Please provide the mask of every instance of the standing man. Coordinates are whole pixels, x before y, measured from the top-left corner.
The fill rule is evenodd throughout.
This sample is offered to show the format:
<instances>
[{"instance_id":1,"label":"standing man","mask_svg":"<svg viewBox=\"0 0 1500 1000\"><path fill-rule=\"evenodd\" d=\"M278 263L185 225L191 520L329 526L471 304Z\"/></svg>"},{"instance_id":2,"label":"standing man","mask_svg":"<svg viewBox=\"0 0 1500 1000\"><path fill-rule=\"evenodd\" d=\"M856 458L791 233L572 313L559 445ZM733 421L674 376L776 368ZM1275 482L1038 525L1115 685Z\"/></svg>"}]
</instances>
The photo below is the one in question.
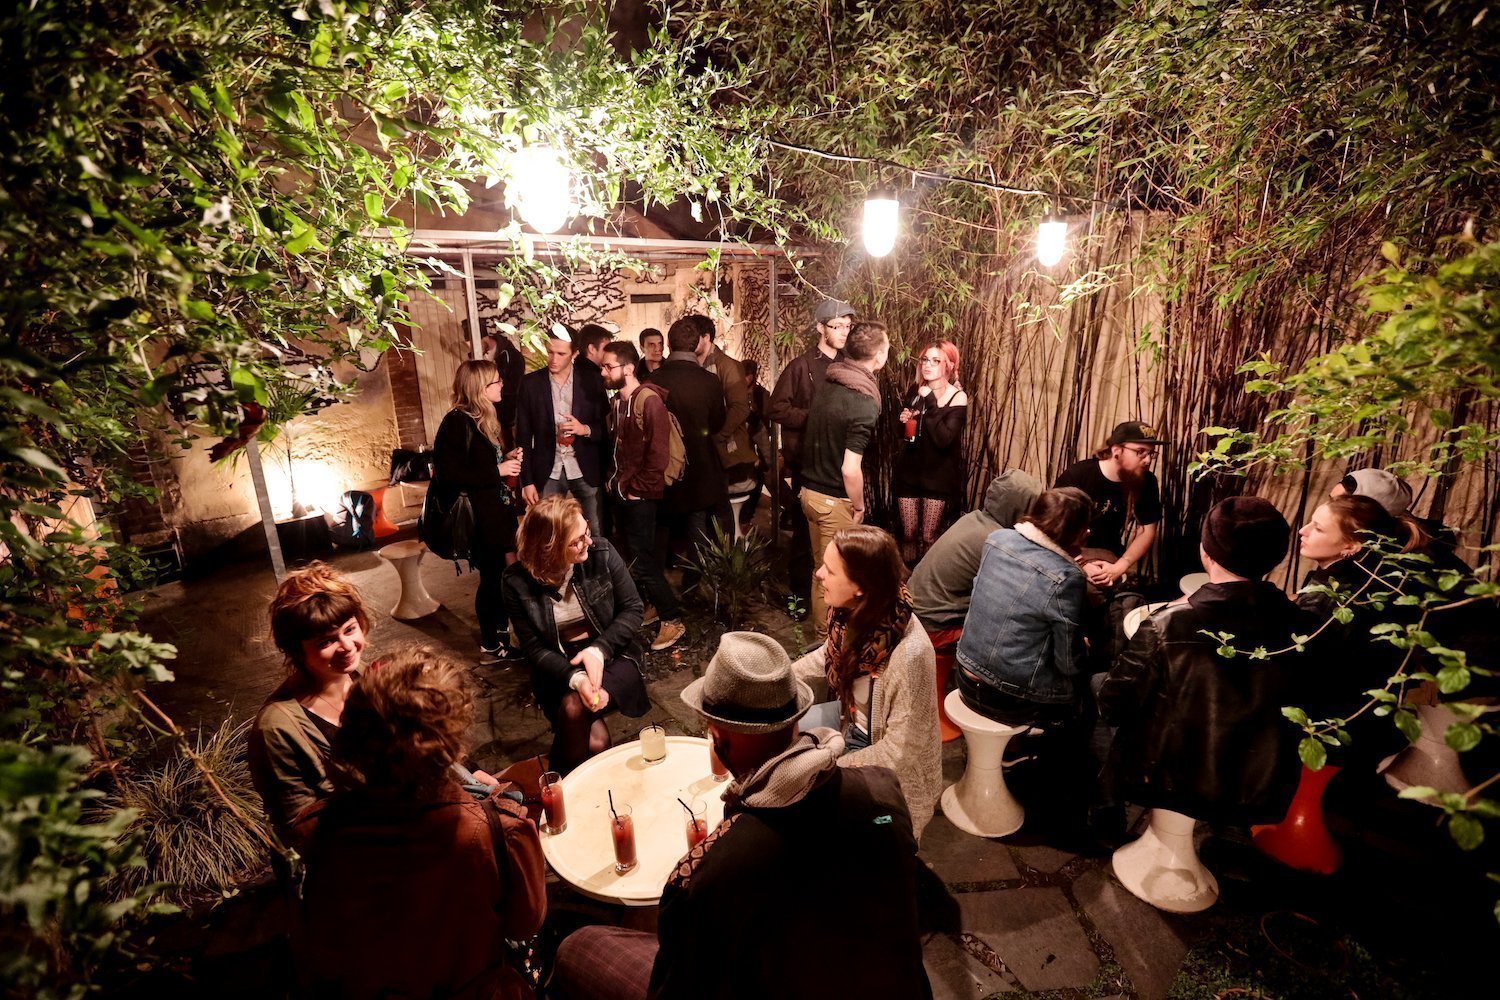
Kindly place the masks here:
<instances>
[{"instance_id":1,"label":"standing man","mask_svg":"<svg viewBox=\"0 0 1500 1000\"><path fill-rule=\"evenodd\" d=\"M518 399L521 384L525 371L525 359L520 349L509 336L497 331L484 333L481 339L481 357L495 363L500 374L503 385L500 403L496 407L498 416L504 431L504 441L513 443L516 439L516 426Z\"/></svg>"},{"instance_id":2,"label":"standing man","mask_svg":"<svg viewBox=\"0 0 1500 1000\"><path fill-rule=\"evenodd\" d=\"M677 418L683 435L687 463L683 478L666 490L665 503L669 513L686 520L690 546L712 537L710 522L716 519L726 532L731 530L729 500L719 453L714 438L724 425L726 412L724 395L718 378L701 367L696 351L701 338L700 327L691 316L676 320L666 333L670 355L647 384L665 389L667 407ZM684 587L694 574L689 570L684 576Z\"/></svg>"},{"instance_id":3,"label":"standing man","mask_svg":"<svg viewBox=\"0 0 1500 1000\"><path fill-rule=\"evenodd\" d=\"M599 522L599 492L604 480L604 450L607 403L602 375L574 365L573 335L564 324L554 324L547 345L547 368L523 377L517 417L517 442L523 451L520 479L523 499L529 507L542 496L568 492L579 500L592 532L601 534Z\"/></svg>"},{"instance_id":4,"label":"standing man","mask_svg":"<svg viewBox=\"0 0 1500 1000\"><path fill-rule=\"evenodd\" d=\"M624 340L611 342L605 349L603 368L606 388L618 391L613 402L615 434L615 469L611 491L617 499L618 523L632 555L631 571L641 591L657 612L661 622L652 650L663 650L677 642L685 633L678 598L664 576L662 559L656 543L657 511L666 489L664 476L670 459L671 430L670 417L664 399L668 390L659 386L643 387L635 373L640 360L634 346Z\"/></svg>"},{"instance_id":5,"label":"standing man","mask_svg":"<svg viewBox=\"0 0 1500 1000\"><path fill-rule=\"evenodd\" d=\"M1072 465L1059 476L1054 486L1081 488L1094 503L1088 543L1079 560L1091 584L1105 592L1112 588L1149 554L1157 537L1162 511L1158 482L1151 469L1164 442L1151 426L1136 420L1118 424L1095 456Z\"/></svg>"},{"instance_id":6,"label":"standing man","mask_svg":"<svg viewBox=\"0 0 1500 1000\"><path fill-rule=\"evenodd\" d=\"M716 328L711 318L700 315L687 316L697 327L700 338L694 352L702 368L719 378L726 409L725 424L714 437L727 483L736 483L753 478L754 453L751 446L747 425L750 417L749 388L740 362L726 354L715 345Z\"/></svg>"},{"instance_id":7,"label":"standing man","mask_svg":"<svg viewBox=\"0 0 1500 1000\"><path fill-rule=\"evenodd\" d=\"M818 391L809 411L804 435L801 504L807 520L814 564L821 567L826 547L839 529L864 521L866 501L862 460L878 420L881 404L875 373L885 364L889 351L888 330L883 323L865 320L854 323L844 346L846 359L828 365L825 383ZM820 641L827 637L826 603L821 587L812 588L812 617Z\"/></svg>"},{"instance_id":8,"label":"standing man","mask_svg":"<svg viewBox=\"0 0 1500 1000\"><path fill-rule=\"evenodd\" d=\"M725 794L724 821L680 860L662 893L657 934L599 925L578 930L560 946L551 995L560 1000L601 997L688 1000L775 997L785 1000L826 1000L833 997L890 997L930 1000L932 992L922 958L918 921L916 842L896 776L884 767L838 767L843 736L825 729L799 733L796 721L812 703L812 690L795 676L788 655L773 638L753 632L727 632L703 675L682 691L682 701L702 716L716 752L735 779ZM824 906L805 905L801 900L837 900L837 915Z\"/></svg>"},{"instance_id":9,"label":"standing man","mask_svg":"<svg viewBox=\"0 0 1500 1000\"><path fill-rule=\"evenodd\" d=\"M792 496L796 496L802 487L803 435L814 396L825 380L828 365L843 358L843 349L852 325L854 312L850 304L829 298L820 304L815 315L818 342L804 354L793 360L782 372L774 388L766 414L768 419L780 425L782 430L782 457L791 479ZM796 620L806 619L810 605L814 562L806 519L793 515L791 542L788 555L789 589L795 602L791 612ZM781 473L772 469L779 490Z\"/></svg>"},{"instance_id":10,"label":"standing man","mask_svg":"<svg viewBox=\"0 0 1500 1000\"><path fill-rule=\"evenodd\" d=\"M576 364L579 369L599 374L601 379L605 348L612 341L612 336L606 328L597 324L586 324L580 328L575 341L578 353Z\"/></svg>"},{"instance_id":11,"label":"standing man","mask_svg":"<svg viewBox=\"0 0 1500 1000\"><path fill-rule=\"evenodd\" d=\"M642 361L638 369L638 377L642 382L649 381L650 376L661 367L664 362L665 338L661 331L655 328L648 327L642 330L638 338L642 357Z\"/></svg>"}]
</instances>

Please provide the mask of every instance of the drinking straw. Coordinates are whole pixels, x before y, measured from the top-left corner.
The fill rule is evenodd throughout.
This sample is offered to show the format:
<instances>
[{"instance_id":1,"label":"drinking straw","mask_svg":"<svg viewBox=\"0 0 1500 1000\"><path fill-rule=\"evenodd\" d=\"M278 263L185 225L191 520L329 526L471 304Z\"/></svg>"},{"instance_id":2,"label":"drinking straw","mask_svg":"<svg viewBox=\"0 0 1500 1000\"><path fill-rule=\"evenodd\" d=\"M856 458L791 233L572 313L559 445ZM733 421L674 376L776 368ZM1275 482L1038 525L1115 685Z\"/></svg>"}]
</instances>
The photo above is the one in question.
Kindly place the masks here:
<instances>
[{"instance_id":1,"label":"drinking straw","mask_svg":"<svg viewBox=\"0 0 1500 1000\"><path fill-rule=\"evenodd\" d=\"M693 810L679 796L677 800L683 807L687 813L690 819L694 818Z\"/></svg>"},{"instance_id":2,"label":"drinking straw","mask_svg":"<svg viewBox=\"0 0 1500 1000\"><path fill-rule=\"evenodd\" d=\"M618 815L613 804L612 794L612 790L607 790L607 793L609 801L609 807L615 822L618 823Z\"/></svg>"}]
</instances>

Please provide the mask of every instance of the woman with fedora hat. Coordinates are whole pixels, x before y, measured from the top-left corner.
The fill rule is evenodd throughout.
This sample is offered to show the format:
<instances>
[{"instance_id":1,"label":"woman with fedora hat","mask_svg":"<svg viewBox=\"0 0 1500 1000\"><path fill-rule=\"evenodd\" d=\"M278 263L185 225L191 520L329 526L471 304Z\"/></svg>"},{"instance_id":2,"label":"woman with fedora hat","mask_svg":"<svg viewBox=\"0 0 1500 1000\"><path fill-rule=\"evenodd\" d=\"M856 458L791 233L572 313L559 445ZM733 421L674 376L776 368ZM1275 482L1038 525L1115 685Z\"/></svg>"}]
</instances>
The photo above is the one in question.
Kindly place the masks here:
<instances>
[{"instance_id":1,"label":"woman with fedora hat","mask_svg":"<svg viewBox=\"0 0 1500 1000\"><path fill-rule=\"evenodd\" d=\"M797 675L809 683L819 697L837 701L847 751L840 763L846 766L881 766L890 768L899 778L918 838L933 813L942 788L940 731L938 725L935 654L930 639L912 611L910 596L903 583L906 572L895 538L883 530L869 525L854 525L837 531L823 554L823 564L814 576L829 606L827 642L795 663Z\"/></svg>"}]
</instances>

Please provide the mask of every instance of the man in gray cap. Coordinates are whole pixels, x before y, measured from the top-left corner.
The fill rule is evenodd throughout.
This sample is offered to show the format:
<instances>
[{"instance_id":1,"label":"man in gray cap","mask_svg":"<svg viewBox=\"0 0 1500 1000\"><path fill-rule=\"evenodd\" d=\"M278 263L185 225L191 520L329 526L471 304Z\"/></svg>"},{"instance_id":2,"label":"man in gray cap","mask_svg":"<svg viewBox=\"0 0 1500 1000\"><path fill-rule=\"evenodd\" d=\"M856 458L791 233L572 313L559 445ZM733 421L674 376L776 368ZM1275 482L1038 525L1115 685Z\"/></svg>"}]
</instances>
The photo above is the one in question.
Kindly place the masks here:
<instances>
[{"instance_id":1,"label":"man in gray cap","mask_svg":"<svg viewBox=\"0 0 1500 1000\"><path fill-rule=\"evenodd\" d=\"M843 349L853 322L854 310L847 302L826 298L814 313L819 340L804 354L791 361L783 371L774 388L767 411L767 418L781 426L783 462L791 475L792 496L796 496L802 485L803 434L814 396L825 380L828 365L844 358ZM790 594L799 601L796 619L805 618L810 607L813 563L808 525L803 517L791 516L792 534L788 565Z\"/></svg>"},{"instance_id":2,"label":"man in gray cap","mask_svg":"<svg viewBox=\"0 0 1500 1000\"><path fill-rule=\"evenodd\" d=\"M690 848L669 877L661 899L656 943L644 932L597 926L577 931L562 944L550 994L557 998L650 997L665 1000L767 996L821 1000L836 996L930 998L916 915L916 844L896 777L887 769L838 767L844 739L831 728L798 733L797 721L813 702L810 687L795 678L788 653L773 639L755 632L727 632L704 674L684 690L680 698L703 717L715 750L735 778L724 793L724 820L702 843ZM837 901L836 912L823 905L801 905L804 900Z\"/></svg>"}]
</instances>

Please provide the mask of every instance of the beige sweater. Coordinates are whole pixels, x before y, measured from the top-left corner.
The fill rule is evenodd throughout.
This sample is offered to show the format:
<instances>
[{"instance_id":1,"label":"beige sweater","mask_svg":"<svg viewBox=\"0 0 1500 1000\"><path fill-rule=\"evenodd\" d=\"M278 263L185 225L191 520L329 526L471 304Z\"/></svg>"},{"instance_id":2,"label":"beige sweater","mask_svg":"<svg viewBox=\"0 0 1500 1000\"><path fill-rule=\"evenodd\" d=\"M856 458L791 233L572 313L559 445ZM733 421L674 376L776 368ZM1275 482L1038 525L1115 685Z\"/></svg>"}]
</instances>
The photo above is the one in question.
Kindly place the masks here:
<instances>
[{"instance_id":1,"label":"beige sweater","mask_svg":"<svg viewBox=\"0 0 1500 1000\"><path fill-rule=\"evenodd\" d=\"M839 765L853 767L874 766L890 768L899 779L911 818L913 830L918 839L933 814L942 789L941 742L938 719L935 656L930 638L914 614L902 639L892 652L890 662L875 680L871 706L871 746L840 757ZM827 644L795 662L795 674L812 687L816 701L831 700L826 674Z\"/></svg>"}]
</instances>

